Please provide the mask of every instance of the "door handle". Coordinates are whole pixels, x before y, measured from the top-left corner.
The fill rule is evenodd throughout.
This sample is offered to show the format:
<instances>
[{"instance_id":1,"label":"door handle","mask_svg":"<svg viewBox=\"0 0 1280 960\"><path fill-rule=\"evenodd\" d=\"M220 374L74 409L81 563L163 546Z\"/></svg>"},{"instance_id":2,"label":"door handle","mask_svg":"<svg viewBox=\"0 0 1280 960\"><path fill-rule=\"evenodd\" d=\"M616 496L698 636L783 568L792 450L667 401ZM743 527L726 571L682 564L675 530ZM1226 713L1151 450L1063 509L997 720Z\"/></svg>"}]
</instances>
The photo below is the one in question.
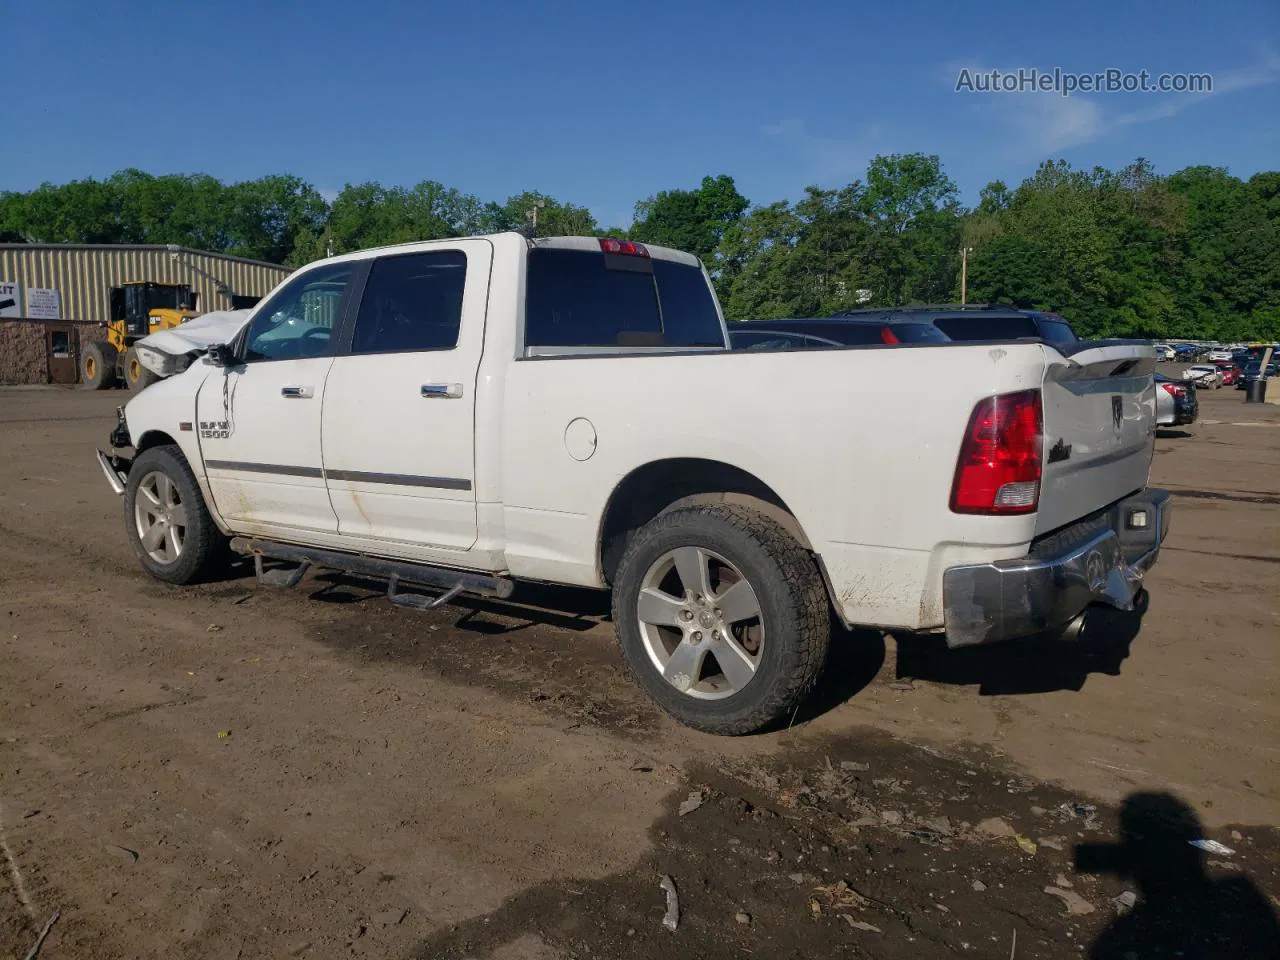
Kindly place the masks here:
<instances>
[{"instance_id":1,"label":"door handle","mask_svg":"<svg viewBox=\"0 0 1280 960\"><path fill-rule=\"evenodd\" d=\"M463 397L463 385L459 383L436 383L434 384L422 384L421 389L421 397L431 399L455 399Z\"/></svg>"},{"instance_id":2,"label":"door handle","mask_svg":"<svg viewBox=\"0 0 1280 960\"><path fill-rule=\"evenodd\" d=\"M288 398L299 398L308 399L314 397L314 388L311 386L285 386L281 388L281 396Z\"/></svg>"}]
</instances>

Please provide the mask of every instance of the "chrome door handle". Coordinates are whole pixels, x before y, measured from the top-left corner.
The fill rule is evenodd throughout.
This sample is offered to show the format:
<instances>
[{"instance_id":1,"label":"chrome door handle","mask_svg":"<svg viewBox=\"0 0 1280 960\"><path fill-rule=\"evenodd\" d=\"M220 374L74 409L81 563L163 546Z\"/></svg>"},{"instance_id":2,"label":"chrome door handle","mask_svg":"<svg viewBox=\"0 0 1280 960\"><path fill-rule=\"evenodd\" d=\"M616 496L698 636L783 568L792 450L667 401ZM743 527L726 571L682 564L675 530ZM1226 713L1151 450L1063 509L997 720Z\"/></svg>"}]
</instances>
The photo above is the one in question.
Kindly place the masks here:
<instances>
[{"instance_id":1,"label":"chrome door handle","mask_svg":"<svg viewBox=\"0 0 1280 960\"><path fill-rule=\"evenodd\" d=\"M310 386L285 386L281 388L281 396L288 398L301 398L308 399L314 397L314 388Z\"/></svg>"},{"instance_id":2,"label":"chrome door handle","mask_svg":"<svg viewBox=\"0 0 1280 960\"><path fill-rule=\"evenodd\" d=\"M463 385L459 383L436 383L434 384L422 384L421 389L421 397L431 399L455 399L463 397Z\"/></svg>"}]
</instances>

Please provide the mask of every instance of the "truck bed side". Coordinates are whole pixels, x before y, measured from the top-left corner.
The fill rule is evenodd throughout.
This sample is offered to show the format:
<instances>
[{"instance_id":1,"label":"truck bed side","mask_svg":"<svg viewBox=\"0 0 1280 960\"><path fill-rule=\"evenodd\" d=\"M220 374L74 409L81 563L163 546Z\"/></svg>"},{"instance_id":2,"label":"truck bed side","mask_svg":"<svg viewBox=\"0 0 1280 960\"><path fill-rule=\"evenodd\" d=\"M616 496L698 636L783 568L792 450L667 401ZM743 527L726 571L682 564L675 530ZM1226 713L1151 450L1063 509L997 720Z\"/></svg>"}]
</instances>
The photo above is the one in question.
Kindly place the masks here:
<instances>
[{"instance_id":1,"label":"truck bed side","mask_svg":"<svg viewBox=\"0 0 1280 960\"><path fill-rule=\"evenodd\" d=\"M955 563L1020 556L1035 534L1036 516L991 517L954 515L948 507L956 457L973 405L984 396L1041 386L1045 365L1044 346L1028 343L998 346L954 345L763 354L745 353L528 359L511 362L503 385L501 507L508 567L516 576L602 586L598 539L610 495L623 479L648 465L671 460L725 464L761 481L793 513L829 575L840 613L850 622L918 628L941 623L940 570Z\"/></svg>"}]
</instances>

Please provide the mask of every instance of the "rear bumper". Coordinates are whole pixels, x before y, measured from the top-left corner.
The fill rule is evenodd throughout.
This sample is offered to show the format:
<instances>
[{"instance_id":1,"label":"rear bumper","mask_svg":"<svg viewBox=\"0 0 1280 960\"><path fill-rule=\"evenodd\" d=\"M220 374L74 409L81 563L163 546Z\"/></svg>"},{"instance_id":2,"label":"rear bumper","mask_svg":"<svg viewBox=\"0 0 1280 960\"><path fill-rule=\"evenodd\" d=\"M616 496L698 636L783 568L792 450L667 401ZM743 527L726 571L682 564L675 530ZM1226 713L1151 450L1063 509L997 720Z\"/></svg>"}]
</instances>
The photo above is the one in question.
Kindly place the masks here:
<instances>
[{"instance_id":1,"label":"rear bumper","mask_svg":"<svg viewBox=\"0 0 1280 960\"><path fill-rule=\"evenodd\" d=\"M1175 415L1172 425L1177 426L1194 423L1198 414L1198 399L1194 391L1189 391L1185 399L1175 398Z\"/></svg>"},{"instance_id":2,"label":"rear bumper","mask_svg":"<svg viewBox=\"0 0 1280 960\"><path fill-rule=\"evenodd\" d=\"M1022 558L947 568L943 577L944 619L948 646L958 647L1031 636L1066 625L1092 603L1104 603L1123 610L1133 609L1147 570L1155 563L1170 521L1170 494L1165 490L1149 489L1114 504L1101 513L1034 544L1029 555ZM1127 520L1137 511L1147 514L1146 528L1126 529Z\"/></svg>"}]
</instances>

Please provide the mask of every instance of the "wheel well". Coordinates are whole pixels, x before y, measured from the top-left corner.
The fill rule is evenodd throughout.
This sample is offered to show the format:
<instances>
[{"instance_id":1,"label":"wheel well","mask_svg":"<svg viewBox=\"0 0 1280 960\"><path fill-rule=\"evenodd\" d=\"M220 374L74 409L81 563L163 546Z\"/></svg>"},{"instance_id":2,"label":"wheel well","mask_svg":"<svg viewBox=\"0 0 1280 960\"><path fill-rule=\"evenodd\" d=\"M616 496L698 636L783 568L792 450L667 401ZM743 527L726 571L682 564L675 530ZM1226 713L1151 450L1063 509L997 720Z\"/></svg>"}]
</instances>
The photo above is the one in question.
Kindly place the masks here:
<instances>
[{"instance_id":1,"label":"wheel well","mask_svg":"<svg viewBox=\"0 0 1280 960\"><path fill-rule=\"evenodd\" d=\"M723 462L691 458L680 458L653 462L636 469L621 481L610 496L601 525L599 562L605 582L611 583L631 534L653 518L668 511L697 503L722 502L742 503L778 521L805 549L812 550L812 545L789 508L769 486L748 472Z\"/></svg>"},{"instance_id":2,"label":"wheel well","mask_svg":"<svg viewBox=\"0 0 1280 960\"><path fill-rule=\"evenodd\" d=\"M143 435L137 442L135 446L135 456L140 454L149 449L159 446L168 445L172 445L176 446L177 442L169 435L162 431L152 430Z\"/></svg>"}]
</instances>

